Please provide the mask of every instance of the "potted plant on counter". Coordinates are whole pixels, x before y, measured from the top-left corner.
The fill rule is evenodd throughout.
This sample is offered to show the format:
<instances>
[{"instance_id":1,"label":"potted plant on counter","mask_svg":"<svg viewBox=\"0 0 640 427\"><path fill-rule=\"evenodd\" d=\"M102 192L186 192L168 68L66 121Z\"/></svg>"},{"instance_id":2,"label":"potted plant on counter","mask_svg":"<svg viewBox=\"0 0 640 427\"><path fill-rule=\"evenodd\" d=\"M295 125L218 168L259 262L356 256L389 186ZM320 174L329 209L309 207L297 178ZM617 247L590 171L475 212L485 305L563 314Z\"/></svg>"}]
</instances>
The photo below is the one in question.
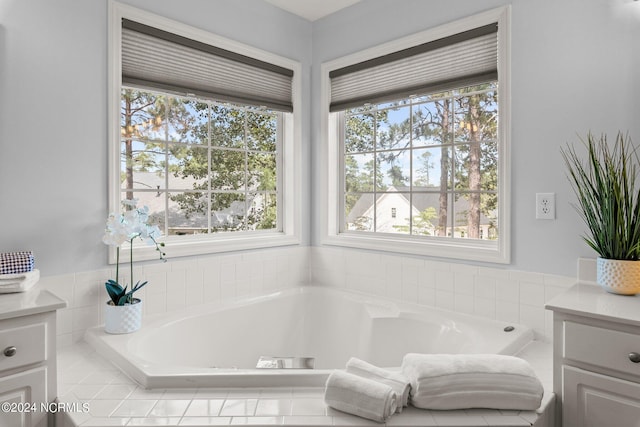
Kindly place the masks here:
<instances>
[{"instance_id":1,"label":"potted plant on counter","mask_svg":"<svg viewBox=\"0 0 640 427\"><path fill-rule=\"evenodd\" d=\"M163 250L164 244L157 240L163 235L157 225L148 225L148 207L136 208L137 199L123 201L124 213L119 214L111 213L107 220L103 241L107 245L116 247L116 271L115 280L110 279L104 284L110 299L106 304L105 313L105 332L119 334L137 331L141 327L142 317L142 301L134 297L134 293L146 285L147 281L134 283L133 274L133 247L134 240L139 239L156 246L160 259L166 261ZM129 242L130 254L129 260L130 264L130 285L122 285L119 279L120 247L124 242Z\"/></svg>"},{"instance_id":2,"label":"potted plant on counter","mask_svg":"<svg viewBox=\"0 0 640 427\"><path fill-rule=\"evenodd\" d=\"M609 144L605 135L598 138L589 133L586 142L582 140L587 152L586 159L582 159L571 145L561 151L568 170L568 176L578 200L576 208L587 226L589 233L583 237L587 244L598 253L597 266L597 282L607 292L625 295L634 295L640 292L640 211L640 189L636 190L635 184L640 160L638 154L629 137L618 133L614 144Z\"/></svg>"}]
</instances>

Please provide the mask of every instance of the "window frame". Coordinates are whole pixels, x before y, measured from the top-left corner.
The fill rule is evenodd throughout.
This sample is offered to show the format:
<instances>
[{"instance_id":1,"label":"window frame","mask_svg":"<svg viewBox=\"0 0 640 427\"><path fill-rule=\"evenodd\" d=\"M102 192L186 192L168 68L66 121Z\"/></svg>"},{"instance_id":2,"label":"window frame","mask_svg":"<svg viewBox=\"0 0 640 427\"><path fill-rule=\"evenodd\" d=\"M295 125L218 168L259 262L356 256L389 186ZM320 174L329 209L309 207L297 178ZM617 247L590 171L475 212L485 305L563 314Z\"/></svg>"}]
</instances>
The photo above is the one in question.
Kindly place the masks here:
<instances>
[{"instance_id":1,"label":"window frame","mask_svg":"<svg viewBox=\"0 0 640 427\"><path fill-rule=\"evenodd\" d=\"M281 129L282 149L279 178L281 196L277 231L218 233L189 236L163 236L169 258L300 244L301 214L301 148L301 64L297 61L282 57L152 13L110 0L109 5L108 88L108 211L119 213L121 209L120 164L120 112L122 83L121 58L122 18L128 19L161 29L202 42L293 70L292 85L293 113L282 113ZM136 241L134 257L135 261L158 259L155 248ZM116 261L116 247L109 247L108 262L113 265ZM121 261L128 261L129 250L122 250Z\"/></svg>"},{"instance_id":2,"label":"window frame","mask_svg":"<svg viewBox=\"0 0 640 427\"><path fill-rule=\"evenodd\" d=\"M507 5L436 27L321 64L321 142L322 140L320 189L321 197L326 207L321 216L321 244L330 245L465 260L506 264L510 263L510 112L510 6ZM498 133L498 219L498 241L428 237L420 238L389 234L341 231L344 208L342 193L344 167L341 157L341 131L345 127L341 112L330 113L329 109L331 94L330 72L345 67L475 28L498 22L498 71L499 79L498 100L499 110Z\"/></svg>"}]
</instances>

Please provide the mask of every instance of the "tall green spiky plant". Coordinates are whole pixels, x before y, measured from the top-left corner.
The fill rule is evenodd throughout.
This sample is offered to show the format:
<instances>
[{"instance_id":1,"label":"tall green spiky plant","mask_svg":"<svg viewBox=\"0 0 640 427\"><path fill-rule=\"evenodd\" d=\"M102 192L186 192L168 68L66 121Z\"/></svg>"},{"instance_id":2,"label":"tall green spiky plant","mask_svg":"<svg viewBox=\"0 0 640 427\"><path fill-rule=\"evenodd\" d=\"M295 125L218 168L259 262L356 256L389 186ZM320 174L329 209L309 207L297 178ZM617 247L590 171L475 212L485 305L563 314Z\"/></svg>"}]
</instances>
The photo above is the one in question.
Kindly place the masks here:
<instances>
[{"instance_id":1,"label":"tall green spiky plant","mask_svg":"<svg viewBox=\"0 0 640 427\"><path fill-rule=\"evenodd\" d=\"M589 233L582 238L603 258L621 260L640 260L640 189L636 190L635 183L640 162L637 151L628 136L618 133L614 144L610 145L603 134L598 140L589 132L586 142L581 140L587 151L587 157L584 161L577 153L574 147L569 145L561 151L568 170L568 176L578 200L575 207L588 227Z\"/></svg>"}]
</instances>

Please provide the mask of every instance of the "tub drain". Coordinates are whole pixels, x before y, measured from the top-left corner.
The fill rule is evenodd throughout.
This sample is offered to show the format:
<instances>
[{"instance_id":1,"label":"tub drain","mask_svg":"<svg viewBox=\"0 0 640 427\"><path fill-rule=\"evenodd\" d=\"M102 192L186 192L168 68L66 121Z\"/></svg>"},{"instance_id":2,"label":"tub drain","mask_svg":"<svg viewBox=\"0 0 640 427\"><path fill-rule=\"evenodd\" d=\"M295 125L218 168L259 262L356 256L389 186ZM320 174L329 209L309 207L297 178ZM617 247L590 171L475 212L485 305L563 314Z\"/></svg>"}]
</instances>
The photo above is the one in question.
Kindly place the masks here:
<instances>
[{"instance_id":1,"label":"tub drain","mask_svg":"<svg viewBox=\"0 0 640 427\"><path fill-rule=\"evenodd\" d=\"M260 356L256 366L259 369L314 369L315 359L311 357L284 357L264 356Z\"/></svg>"},{"instance_id":2,"label":"tub drain","mask_svg":"<svg viewBox=\"0 0 640 427\"><path fill-rule=\"evenodd\" d=\"M507 326L503 329L505 333L506 332L511 332L515 330L515 327L511 326Z\"/></svg>"}]
</instances>

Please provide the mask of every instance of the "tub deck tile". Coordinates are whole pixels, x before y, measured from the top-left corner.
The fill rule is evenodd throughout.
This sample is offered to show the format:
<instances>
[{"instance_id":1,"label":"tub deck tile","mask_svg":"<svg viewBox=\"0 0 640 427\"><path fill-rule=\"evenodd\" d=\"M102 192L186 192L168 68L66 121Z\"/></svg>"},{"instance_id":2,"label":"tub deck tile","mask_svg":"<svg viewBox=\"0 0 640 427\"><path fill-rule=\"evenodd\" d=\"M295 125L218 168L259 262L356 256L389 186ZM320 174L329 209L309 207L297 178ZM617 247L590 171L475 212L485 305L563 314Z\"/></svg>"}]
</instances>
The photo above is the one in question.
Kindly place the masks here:
<instances>
[{"instance_id":1,"label":"tub deck tile","mask_svg":"<svg viewBox=\"0 0 640 427\"><path fill-rule=\"evenodd\" d=\"M59 402L87 404L90 410L58 414L58 427L158 426L181 426L200 427L222 425L285 426L402 427L520 427L538 425L546 419L555 402L551 389L551 345L534 341L518 355L531 363L546 388L541 407L535 411L503 411L487 409L472 409L453 411L431 411L409 407L389 418L386 423L378 423L329 408L323 401L324 387L240 388L215 389L209 388L145 390L113 368L111 364L82 342L59 350Z\"/></svg>"}]
</instances>

